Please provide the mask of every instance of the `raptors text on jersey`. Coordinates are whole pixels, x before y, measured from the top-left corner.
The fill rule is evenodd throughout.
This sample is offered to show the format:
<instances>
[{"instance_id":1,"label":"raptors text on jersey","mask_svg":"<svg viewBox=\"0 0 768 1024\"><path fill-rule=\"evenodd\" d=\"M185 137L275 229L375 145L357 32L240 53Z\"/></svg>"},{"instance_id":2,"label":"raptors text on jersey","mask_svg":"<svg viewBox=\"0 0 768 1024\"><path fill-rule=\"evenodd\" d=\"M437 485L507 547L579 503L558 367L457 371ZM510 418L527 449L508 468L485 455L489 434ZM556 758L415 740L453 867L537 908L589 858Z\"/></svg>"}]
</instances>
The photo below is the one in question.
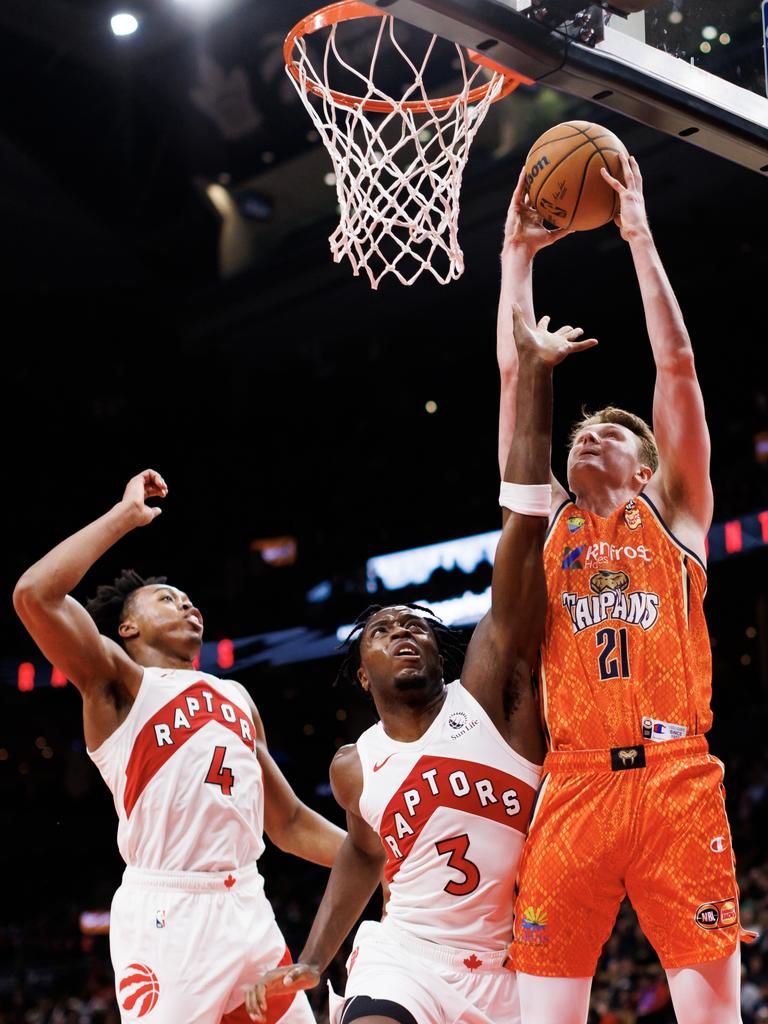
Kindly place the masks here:
<instances>
[{"instance_id":1,"label":"raptors text on jersey","mask_svg":"<svg viewBox=\"0 0 768 1024\"><path fill-rule=\"evenodd\" d=\"M458 681L448 685L445 704L420 740L406 743L389 738L380 723L365 732L356 743L364 778L359 812L380 837L387 856L385 875L390 887L387 918L416 937L448 946L485 950L500 949L511 940L515 874L541 770L517 754L502 737L476 699Z\"/></svg>"},{"instance_id":2,"label":"raptors text on jersey","mask_svg":"<svg viewBox=\"0 0 768 1024\"><path fill-rule=\"evenodd\" d=\"M146 668L137 697L125 721L96 751L88 751L112 793L118 816L118 848L128 866L160 871L224 871L254 862L263 851L263 774L256 755L254 726L249 705L237 685L197 671Z\"/></svg>"}]
</instances>

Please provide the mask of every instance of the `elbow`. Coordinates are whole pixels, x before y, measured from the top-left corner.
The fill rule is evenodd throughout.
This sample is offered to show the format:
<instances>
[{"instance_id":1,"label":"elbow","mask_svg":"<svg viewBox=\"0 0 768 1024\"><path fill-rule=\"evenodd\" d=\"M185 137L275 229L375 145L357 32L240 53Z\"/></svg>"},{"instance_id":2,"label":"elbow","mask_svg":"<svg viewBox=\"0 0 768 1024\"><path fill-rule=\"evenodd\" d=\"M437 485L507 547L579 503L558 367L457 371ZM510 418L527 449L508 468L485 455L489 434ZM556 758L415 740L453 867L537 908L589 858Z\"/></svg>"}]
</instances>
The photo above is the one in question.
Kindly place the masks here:
<instances>
[{"instance_id":1,"label":"elbow","mask_svg":"<svg viewBox=\"0 0 768 1024\"><path fill-rule=\"evenodd\" d=\"M21 618L24 618L24 613L39 603L39 588L34 578L33 574L27 571L21 577L16 584L13 593L13 605L16 612Z\"/></svg>"},{"instance_id":2,"label":"elbow","mask_svg":"<svg viewBox=\"0 0 768 1024\"><path fill-rule=\"evenodd\" d=\"M674 339L674 350L658 363L658 371L679 378L696 379L696 371L694 354L687 334L681 334Z\"/></svg>"}]
</instances>

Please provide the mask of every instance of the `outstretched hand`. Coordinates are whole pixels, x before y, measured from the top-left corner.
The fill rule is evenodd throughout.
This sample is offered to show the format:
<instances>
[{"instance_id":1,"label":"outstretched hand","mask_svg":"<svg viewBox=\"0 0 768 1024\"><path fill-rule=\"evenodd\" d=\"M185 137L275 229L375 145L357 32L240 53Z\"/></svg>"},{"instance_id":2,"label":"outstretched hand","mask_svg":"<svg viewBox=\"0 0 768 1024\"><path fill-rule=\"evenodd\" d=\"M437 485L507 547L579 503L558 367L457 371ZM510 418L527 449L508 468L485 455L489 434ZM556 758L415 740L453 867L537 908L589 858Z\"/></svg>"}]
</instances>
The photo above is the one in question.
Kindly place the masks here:
<instances>
[{"instance_id":1,"label":"outstretched hand","mask_svg":"<svg viewBox=\"0 0 768 1024\"><path fill-rule=\"evenodd\" d=\"M619 214L614 218L624 240L630 241L639 234L648 232L649 228L642 187L642 178L637 161L633 156L627 157L622 151L620 157L624 179L623 183L609 173L605 167L600 168L603 178L618 193L620 204Z\"/></svg>"},{"instance_id":2,"label":"outstretched hand","mask_svg":"<svg viewBox=\"0 0 768 1024\"><path fill-rule=\"evenodd\" d=\"M270 996L284 995L314 987L320 982L320 971L311 964L299 963L273 969L265 974L257 983L246 990L245 1007L250 1019L260 1024L266 1024L268 1001Z\"/></svg>"},{"instance_id":3,"label":"outstretched hand","mask_svg":"<svg viewBox=\"0 0 768 1024\"><path fill-rule=\"evenodd\" d=\"M569 234L573 233L571 229L556 229L550 230L545 227L541 216L528 200L526 190L525 167L523 167L509 205L505 226L504 245L523 245L532 256L540 249L549 245Z\"/></svg>"},{"instance_id":4,"label":"outstretched hand","mask_svg":"<svg viewBox=\"0 0 768 1024\"><path fill-rule=\"evenodd\" d=\"M513 307L514 334L516 345L521 356L525 353L530 354L546 365L554 366L560 363L570 354L591 348L599 343L594 338L579 340L584 330L567 325L554 332L548 331L550 316L543 316L534 328L526 323L520 306L516 303Z\"/></svg>"},{"instance_id":5,"label":"outstretched hand","mask_svg":"<svg viewBox=\"0 0 768 1024\"><path fill-rule=\"evenodd\" d=\"M126 486L122 500L122 504L129 508L136 516L136 526L146 526L161 514L161 508L146 504L147 499L155 497L164 498L168 492L168 487L160 474L153 470L148 469L133 477Z\"/></svg>"}]
</instances>

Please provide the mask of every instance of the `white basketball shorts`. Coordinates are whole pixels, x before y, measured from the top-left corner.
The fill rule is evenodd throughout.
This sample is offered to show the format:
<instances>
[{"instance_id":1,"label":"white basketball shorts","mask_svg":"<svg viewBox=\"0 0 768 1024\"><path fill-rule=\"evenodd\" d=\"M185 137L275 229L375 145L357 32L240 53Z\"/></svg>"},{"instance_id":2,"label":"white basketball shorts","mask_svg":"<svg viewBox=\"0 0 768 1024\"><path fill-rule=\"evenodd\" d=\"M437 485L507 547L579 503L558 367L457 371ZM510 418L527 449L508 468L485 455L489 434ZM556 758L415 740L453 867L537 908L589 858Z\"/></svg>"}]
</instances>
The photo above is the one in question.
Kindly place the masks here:
<instances>
[{"instance_id":1,"label":"white basketball shorts","mask_svg":"<svg viewBox=\"0 0 768 1024\"><path fill-rule=\"evenodd\" d=\"M451 1024L460 1020L462 1024L521 1024L516 974L502 966L508 958L505 950L490 952L454 949L416 938L385 920L381 923L370 921L362 923L356 935L353 950L347 963L348 978L343 999L330 992L330 1024L351 1024L357 1016L356 1000L363 1014L380 1002L397 1004L419 1024Z\"/></svg>"},{"instance_id":2,"label":"white basketball shorts","mask_svg":"<svg viewBox=\"0 0 768 1024\"><path fill-rule=\"evenodd\" d=\"M126 867L121 886L115 894L111 907L110 944L121 1024L251 1024L243 1005L245 988L259 979L266 971L291 959L264 892L263 879L254 865L224 873L158 872ZM270 1001L270 1024L315 1024L304 992Z\"/></svg>"}]
</instances>

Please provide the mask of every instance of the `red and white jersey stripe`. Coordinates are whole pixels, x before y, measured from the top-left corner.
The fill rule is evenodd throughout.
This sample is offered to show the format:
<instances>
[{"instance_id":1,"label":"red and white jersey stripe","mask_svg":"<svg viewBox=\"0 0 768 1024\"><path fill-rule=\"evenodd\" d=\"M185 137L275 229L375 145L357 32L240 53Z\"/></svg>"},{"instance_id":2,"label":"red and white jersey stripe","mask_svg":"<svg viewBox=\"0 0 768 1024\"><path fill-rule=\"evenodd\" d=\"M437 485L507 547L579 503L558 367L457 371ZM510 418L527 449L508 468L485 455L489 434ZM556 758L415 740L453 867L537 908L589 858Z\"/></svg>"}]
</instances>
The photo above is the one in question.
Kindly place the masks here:
<instances>
[{"instance_id":1,"label":"red and white jersey stripe","mask_svg":"<svg viewBox=\"0 0 768 1024\"><path fill-rule=\"evenodd\" d=\"M128 866L159 871L223 871L251 864L263 853L263 777L256 754L254 725L248 702L236 684L198 671L145 668L137 697L125 721L94 751L87 751L111 790L118 816L118 848Z\"/></svg>"},{"instance_id":2,"label":"red and white jersey stripe","mask_svg":"<svg viewBox=\"0 0 768 1024\"><path fill-rule=\"evenodd\" d=\"M387 855L385 875L390 886L387 916L414 936L447 946L483 950L501 949L511 941L515 876L542 769L514 752L477 701L458 681L448 685L444 706L420 740L400 743L387 736L381 722L366 731L356 743L363 770L363 789L359 803L361 815L380 836Z\"/></svg>"}]
</instances>

